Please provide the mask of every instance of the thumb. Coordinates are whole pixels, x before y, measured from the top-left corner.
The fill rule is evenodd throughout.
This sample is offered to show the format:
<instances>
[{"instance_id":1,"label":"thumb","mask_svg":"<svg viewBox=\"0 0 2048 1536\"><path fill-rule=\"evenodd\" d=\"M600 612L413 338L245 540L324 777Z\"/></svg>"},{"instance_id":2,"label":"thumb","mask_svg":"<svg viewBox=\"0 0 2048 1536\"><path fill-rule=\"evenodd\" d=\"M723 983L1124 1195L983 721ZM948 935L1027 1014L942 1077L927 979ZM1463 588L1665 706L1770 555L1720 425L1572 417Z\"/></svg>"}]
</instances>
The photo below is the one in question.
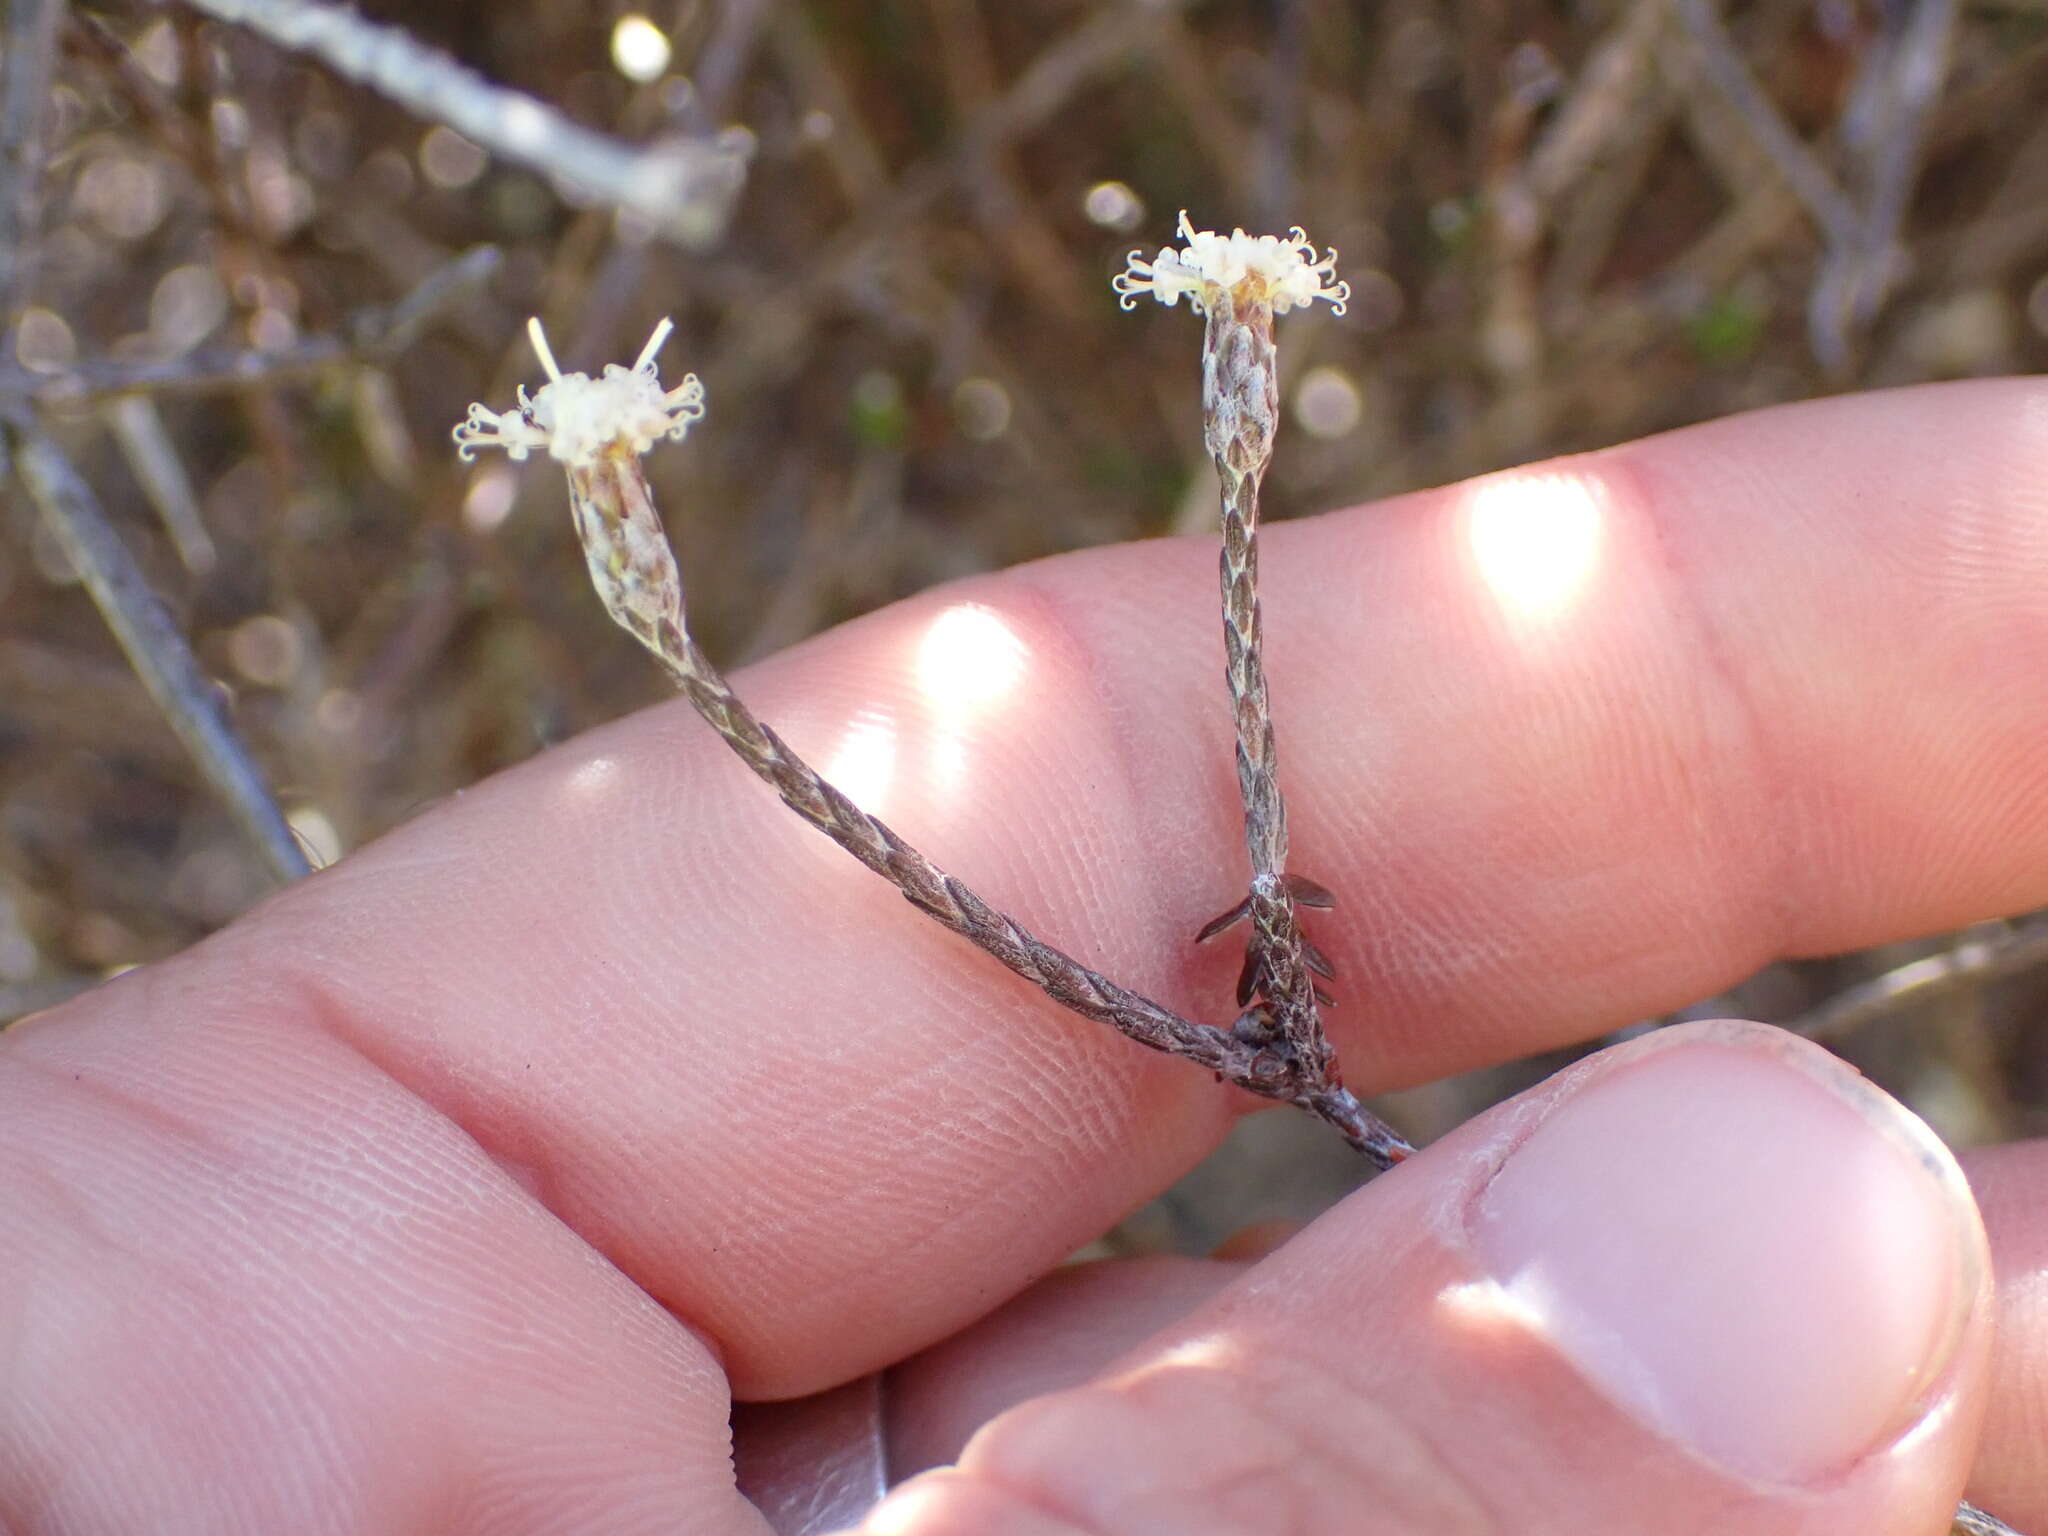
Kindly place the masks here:
<instances>
[{"instance_id":1,"label":"thumb","mask_svg":"<svg viewBox=\"0 0 2048 1536\"><path fill-rule=\"evenodd\" d=\"M1991 1270L1977 1213L1955 1162L1918 1120L1823 1050L1763 1026L1723 1023L1672 1028L1597 1055L1472 1123L1355 1195L1188 1315L1084 1385L1034 1398L986 1423L953 1466L906 1482L869 1516L867 1536L1070 1536L1074 1533L1550 1533L1737 1532L1886 1536L1945 1531L1963 1485L1982 1409Z\"/></svg>"}]
</instances>

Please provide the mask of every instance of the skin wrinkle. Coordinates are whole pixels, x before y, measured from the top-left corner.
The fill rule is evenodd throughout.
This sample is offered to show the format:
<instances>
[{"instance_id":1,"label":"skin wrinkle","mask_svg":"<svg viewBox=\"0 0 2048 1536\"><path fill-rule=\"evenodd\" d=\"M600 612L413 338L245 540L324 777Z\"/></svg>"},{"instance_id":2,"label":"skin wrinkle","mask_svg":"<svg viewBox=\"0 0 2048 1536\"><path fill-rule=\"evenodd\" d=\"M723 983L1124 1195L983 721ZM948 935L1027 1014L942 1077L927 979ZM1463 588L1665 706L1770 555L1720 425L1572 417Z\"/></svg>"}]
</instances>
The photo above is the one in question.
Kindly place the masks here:
<instances>
[{"instance_id":1,"label":"skin wrinkle","mask_svg":"<svg viewBox=\"0 0 2048 1536\"><path fill-rule=\"evenodd\" d=\"M1681 499L1663 492L1655 460L1626 444L1580 461L1598 468L1609 491L1609 508L1631 508L1664 566L1666 609L1689 634L1698 664L1689 671L1698 684L1719 684L1709 704L1714 719L1731 722L1740 734L1741 766L1731 766L1724 750L1708 753L1717 769L1716 809L1724 812L1747 803L1758 808L1756 818L1724 819L1724 825L1765 825L1773 835L1748 838L1701 839L1724 849L1722 877L1711 884L1718 892L1744 892L1750 900L1741 930L1750 934L1748 970L1767 965L1797 928L1799 868L1806 862L1787 839L1786 801L1774 788L1791 781L1771 748L1774 738L1730 640L1684 556L1669 508ZM1725 732L1717 732L1713 747L1730 746ZM1743 962L1731 956L1730 971Z\"/></svg>"},{"instance_id":2,"label":"skin wrinkle","mask_svg":"<svg viewBox=\"0 0 2048 1536\"><path fill-rule=\"evenodd\" d=\"M1358 1468L1368 1465L1365 1456L1346 1453L1369 1446L1382 1464L1392 1448L1409 1454L1409 1464L1394 1485L1409 1491L1425 1490L1431 1505L1416 1522L1417 1536L1504 1536L1514 1525L1484 1490L1456 1471L1457 1463L1438 1442L1431 1420L1413 1426L1381 1406L1372 1389L1334 1367L1334 1362L1291 1351L1287 1365L1301 1377L1324 1380L1349 1400L1348 1427L1367 1420L1369 1431L1316 1435L1338 1416L1311 1416L1295 1430L1305 1444L1319 1446L1329 1461ZM1388 1478L1368 1472L1357 1479L1360 1486L1385 1489ZM1292 1400L1293 1393L1280 1389L1269 1394L1283 1405Z\"/></svg>"},{"instance_id":3,"label":"skin wrinkle","mask_svg":"<svg viewBox=\"0 0 2048 1536\"><path fill-rule=\"evenodd\" d=\"M1037 1479L1007 1477L994 1472L983 1462L971 1472L942 1469L950 1474L965 1477L996 1490L1002 1497L1074 1531L1077 1536L1114 1536L1109 1527L1100 1527L1088 1520L1055 1490L1044 1487ZM998 1418L985 1428L998 1434L1002 1433L1002 1419ZM1070 1395L1064 1392L1051 1395L1054 1399ZM1048 1401L1034 1398L1033 1403Z\"/></svg>"},{"instance_id":4,"label":"skin wrinkle","mask_svg":"<svg viewBox=\"0 0 2048 1536\"><path fill-rule=\"evenodd\" d=\"M54 1082L60 1092L79 1092L90 1085L89 1097L114 1111L117 1116L171 1135L189 1146L198 1160L232 1171L248 1158L248 1149L197 1130L183 1114L85 1077L16 1055L15 1062ZM302 1184L291 1166L280 1171L261 1163L262 1178L253 1184L246 1178L233 1178L218 1188L259 1195L291 1223L291 1232L302 1236L306 1225L335 1217L334 1186ZM395 1197L393 1212L417 1221L441 1207L418 1199L413 1167L377 1161L358 1171L358 1182ZM444 1167L438 1150L431 1164L440 1168L440 1176L429 1191L454 1203L461 1214L475 1214L477 1202L463 1198L469 1191L458 1168ZM155 1271L158 1284L179 1278L175 1271L164 1275L161 1256L122 1248ZM463 1129L426 1105L439 1128L453 1128L456 1145L476 1145ZM585 1243L577 1243L584 1261L616 1274L614 1268ZM74 1229L91 1232L95 1224L79 1220ZM408 1102L419 1102L399 1084L399 1091ZM187 1298L207 1306L198 1291ZM380 1232L384 1223L372 1223Z\"/></svg>"},{"instance_id":5,"label":"skin wrinkle","mask_svg":"<svg viewBox=\"0 0 2048 1536\"><path fill-rule=\"evenodd\" d=\"M1381 943L1373 945L1371 933L1352 941L1367 945L1370 952L1387 953L1411 976L1436 958L1434 947L1412 936L1421 932L1471 931L1471 914L1484 910L1485 871L1462 868L1433 874L1434 888L1423 892L1421 902L1410 901L1408 912L1378 930ZM1585 728L1611 733L1631 726L1636 713L1603 696L1571 701L1584 718ZM1426 547L1445 536L1441 528L1447 510L1440 505L1408 508L1412 516L1421 516L1426 528L1391 541L1397 549ZM1484 643L1475 646L1468 635L1460 634L1453 618L1450 635L1453 645L1461 645L1483 667L1497 672L1511 663L1491 634ZM1619 745L1648 764L1671 756L1667 742L1638 732L1634 740L1624 739ZM1359 821L1375 809L1374 803L1348 804L1338 799L1339 810L1329 812L1341 825L1355 829ZM1566 878L1606 882L1613 878L1611 866L1559 871ZM1650 790L1667 791L1673 775L1650 776L1639 772L1631 776ZM1311 813L1332 796L1313 792L1303 801ZM1404 509L1397 505L1373 511L1376 523ZM1405 929L1411 937L1389 949L1386 938ZM1547 718L1555 710L1540 707L1540 693L1528 706ZM1658 649L1673 659L1681 654L1670 644L1659 644ZM1659 674L1653 665L1636 669L1656 678ZM1485 946L1492 956L1503 952L1498 943ZM1452 950L1470 949L1469 940L1451 945ZM1370 559L1354 549L1352 563ZM1433 563L1424 574L1434 576L1441 570ZM1417 557L1404 551L1401 557L1413 564ZM1668 943L1668 929L1655 942ZM1380 915L1376 909L1363 914L1369 919ZM1355 921L1348 929L1354 937L1358 932ZM1314 825L1305 813L1304 828ZM1363 899L1372 903L1369 888Z\"/></svg>"},{"instance_id":6,"label":"skin wrinkle","mask_svg":"<svg viewBox=\"0 0 2048 1536\"><path fill-rule=\"evenodd\" d=\"M207 1122L110 1082L83 1068L64 1068L38 1058L23 1041L23 1048L0 1057L0 1067L10 1067L47 1083L56 1096L70 1096L129 1120L153 1135L189 1151L195 1159L232 1168L237 1150ZM31 1175L40 1172L51 1186L64 1194L66 1208L84 1219L89 1208L79 1202L58 1170L30 1168ZM138 1251L115 1242L107 1233L95 1233L111 1250L141 1256ZM33 1148L16 1149L26 1159ZM82 1225L97 1226L88 1219Z\"/></svg>"},{"instance_id":7,"label":"skin wrinkle","mask_svg":"<svg viewBox=\"0 0 2048 1536\"><path fill-rule=\"evenodd\" d=\"M1124 700L1163 692L1161 678L1134 675L1142 656L1128 646L1103 643L1102 601L1076 602L1055 582L1044 580L1041 562L991 579L1033 596L1036 610L1057 622L1100 723L1088 738L1106 747L1123 787L1122 815L1135 833L1123 839L1138 874L1119 883L1123 912L1144 911L1151 948L1131 949L1136 963L1122 967L1092 958L1078 937L1063 941L1059 924L1047 922L1046 937L1196 1020L1226 1026L1237 1013L1229 998L1243 952L1228 944L1196 945L1192 936L1198 921L1237 897L1242 841L1228 711L1216 705L1209 671L1175 678L1173 718L1199 722L1209 750L1189 756L1179 782L1160 785L1157 754L1145 751L1145 738L1117 725L1135 714ZM1214 537L1191 535L1149 544L1145 552L1155 566L1172 559L1171 573L1154 570L1151 580L1186 581L1191 598L1169 623L1147 623L1158 646L1205 656L1220 670L1225 660L1215 613L1191 594L1208 590L1214 579ZM1218 1094L1222 1115L1231 1119L1270 1106L1249 1094L1223 1088ZM1206 878L1191 881L1176 855L1192 847L1231 850L1200 864ZM1287 780L1289 712L1275 704L1283 782ZM1314 863L1316 839L1295 830L1296 863L1305 869ZM1266 549L1268 583L1285 570L1289 542ZM1189 885L1214 892L1192 917L1184 910ZM1203 807L1201 836L1189 838L1188 805ZM1329 915L1317 913L1311 926L1328 948ZM1008 615L1003 598L977 593L980 600ZM1190 788L1197 779L1212 784L1206 792ZM1097 798L1095 780L1090 779L1086 800Z\"/></svg>"},{"instance_id":8,"label":"skin wrinkle","mask_svg":"<svg viewBox=\"0 0 2048 1536\"><path fill-rule=\"evenodd\" d=\"M984 884L982 892L1088 963L1105 966L1126 980L1144 980L1132 967L1177 978L1185 973L1179 952L1188 948L1182 935L1147 946L1118 931L1107 956L1089 942L1090 916L1110 906L1118 915L1165 903L1151 896L1149 884L1129 878L1115 859L1096 861L1113 873L1098 879L1082 879L1070 851L1074 842L1100 842L1099 829L1109 818L1090 813L1072 836L1035 821L1022 823L1008 835L1004 865L1010 872ZM942 608L967 600L999 611L1008 630L1030 638L1025 647L1045 671L1056 671L1063 696L1072 675L1099 683L1104 671L1097 658L1104 649L1069 618L1077 607L1055 586L1040 586L1023 570L941 587L919 603ZM991 989L1012 988L1005 1005L1035 1010L1042 1006L1032 994L1003 977L993 961L971 956L956 940L918 924L915 941L930 958L926 991L957 990L970 1000L985 999ZM1088 1075L1164 1084L1173 1068L1142 1051L1134 1056L1103 1027L1062 1018L1058 1034L1043 1035L1063 1053L1086 1059ZM873 647L862 647L855 669L875 680L876 691L890 698L916 689L899 674L876 672ZM974 865L993 860L986 849L970 863L950 858L942 835L934 834L926 848L974 883ZM1088 733L1091 744L1122 755L1124 732L1102 728ZM895 922L902 910L884 886L856 873ZM997 780L1017 772L1019 752L1009 745L994 757ZM1092 774L1083 794L1070 797L1070 804L1087 808L1098 798ZM1134 822L1151 798L1138 795L1120 808ZM1117 709L1098 686L1095 692L1107 713ZM822 848L819 857L843 862L834 849ZM1156 926L1163 934L1171 930L1171 919L1163 916ZM915 841L923 834L901 818Z\"/></svg>"},{"instance_id":9,"label":"skin wrinkle","mask_svg":"<svg viewBox=\"0 0 2048 1536\"><path fill-rule=\"evenodd\" d=\"M1626 546L1633 557L1617 580L1625 586L1651 573L1664 577L1646 611L1654 620L1651 658L1639 668L1660 686L1673 677L1693 696L1709 695L1690 718L1704 723L1733 718L1742 729L1744 761L1756 762L1760 721L1728 664L1724 641L1673 548L1671 498L1659 494L1656 480L1622 449L1547 462L1543 471L1594 479L1604 492L1597 499L1606 520L1622 524L1635 538L1605 541ZM1589 715L1617 734L1619 748L1639 756L1638 781L1678 793L1692 808L1694 825L1714 823L1698 811L1704 793L1718 811L1742 802L1729 786L1743 782L1738 772L1701 772L1708 765L1722 769L1724 732L1696 732L1680 742L1636 728L1636 719L1647 714L1610 695L1590 701ZM1756 929L1726 899L1715 902L1717 920L1710 929L1687 923L1699 951L1727 953L1730 973L1746 974L1769 955L1769 944L1750 940L1751 961L1729 937ZM1756 872L1739 859L1743 838L1703 838L1690 850L1695 856L1719 844L1723 855L1689 881L1720 894L1759 889ZM1589 959L1604 973L1626 973L1628 960L1675 948L1669 926L1633 933L1623 924L1610 945ZM1599 887L1613 879L1612 866L1584 867L1571 879ZM1617 607L1638 599L1618 592L1613 601ZM1699 908L1687 907L1680 917L1693 918Z\"/></svg>"},{"instance_id":10,"label":"skin wrinkle","mask_svg":"<svg viewBox=\"0 0 2048 1536\"><path fill-rule=\"evenodd\" d=\"M1261 1336L1245 1356L1246 1373L1229 1374L1207 1367L1148 1370L1060 1392L1026 1407L1033 1419L1048 1418L1061 1399L1097 1398L1113 1413L1144 1419L1156 1399L1170 1423L1194 1401L1207 1407L1199 1422L1213 1456L1153 1469L1155 1480L1118 1494L1114 1513L1103 1523L1039 1474L1049 1460L1043 1452L1030 1456L1031 1476L1005 1467L1000 1447L1005 1428L1000 1418L987 1427L991 1438L969 1475L1073 1527L1099 1536L1132 1536L1155 1529L1162 1497L1176 1508L1257 1509L1257 1519L1244 1530L1285 1531L1324 1528L1304 1524L1336 1490L1369 1489L1401 1506L1392 1512L1382 1502L1377 1514L1399 1513L1418 1536L1496 1536L1514 1527L1469 1488L1436 1446L1380 1406L1372 1392L1274 1337ZM1245 1442L1213 1435L1217 1411L1254 1427ZM1093 1441L1066 1449L1054 1460L1099 1459ZM1102 1486L1100 1479L1084 1471L1070 1479L1076 1489ZM1390 1453L1404 1458L1402 1471L1388 1471ZM1340 1420L1345 1432L1317 1433Z\"/></svg>"},{"instance_id":11,"label":"skin wrinkle","mask_svg":"<svg viewBox=\"0 0 2048 1536\"><path fill-rule=\"evenodd\" d=\"M922 1475L924 1479L947 1489L949 1501L967 1500L970 1514L978 1515L991 1495L1005 1507L1004 1515L1020 1510L1039 1518L1062 1536L1112 1536L1107 1529L1083 1522L1040 1495L1039 1490L996 1477L965 1472L946 1466ZM943 1536L952 1536L955 1531L967 1536L982 1536L980 1527L967 1527L950 1509L935 1528Z\"/></svg>"},{"instance_id":12,"label":"skin wrinkle","mask_svg":"<svg viewBox=\"0 0 2048 1536\"><path fill-rule=\"evenodd\" d=\"M162 1312L166 1296L176 1299L172 1313L188 1324L208 1316L218 1301L191 1276L189 1258L168 1265L163 1257L111 1239L102 1223L86 1214L71 1229L81 1237L136 1261L124 1267L125 1271L147 1275L152 1292L151 1307ZM318 1351L309 1351L296 1358L264 1361L263 1380L273 1386L298 1374ZM92 1095L74 1095L111 1112L117 1122L132 1112L128 1101L116 1095L102 1100ZM173 1438L180 1440L209 1436L213 1426L202 1418L179 1425ZM199 1163L220 1162L212 1147L201 1148L198 1138L182 1137L188 1157ZM312 1413L299 1418L292 1427L300 1433L322 1429L321 1416ZM35 1069L58 1080L60 1093L73 1087L68 1074L52 1074L38 1062ZM208 1393L218 1390L219 1382L211 1378L200 1384ZM53 1502L61 1495L58 1487L52 1484L45 1499ZM301 1497L296 1508L315 1507ZM300 1469L292 1462L286 1469L295 1473Z\"/></svg>"},{"instance_id":13,"label":"skin wrinkle","mask_svg":"<svg viewBox=\"0 0 2048 1536\"><path fill-rule=\"evenodd\" d=\"M298 1016L318 1028L455 1134L471 1143L506 1176L514 1197L545 1213L550 1222L566 1231L589 1258L645 1293L706 1355L722 1376L726 1369L726 1345L716 1332L690 1315L689 1308L642 1285L559 1209L551 1158L520 1156L528 1149L513 1147L487 1133L493 1117L462 1115L437 1102L381 1058L372 1038L395 1052L403 1040L402 1032L385 1033L351 1026L351 1009L332 990L321 971L281 964L278 975L295 985L301 1004Z\"/></svg>"}]
</instances>

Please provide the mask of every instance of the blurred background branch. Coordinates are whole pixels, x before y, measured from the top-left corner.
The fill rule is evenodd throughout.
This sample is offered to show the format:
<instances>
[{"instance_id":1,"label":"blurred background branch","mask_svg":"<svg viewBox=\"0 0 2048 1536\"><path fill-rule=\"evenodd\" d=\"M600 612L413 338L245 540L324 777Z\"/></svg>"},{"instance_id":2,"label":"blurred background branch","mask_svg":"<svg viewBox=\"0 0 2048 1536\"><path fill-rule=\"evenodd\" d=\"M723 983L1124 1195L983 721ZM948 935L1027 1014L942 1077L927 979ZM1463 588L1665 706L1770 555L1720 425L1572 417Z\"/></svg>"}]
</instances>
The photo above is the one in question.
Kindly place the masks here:
<instances>
[{"instance_id":1,"label":"blurred background branch","mask_svg":"<svg viewBox=\"0 0 2048 1536\"><path fill-rule=\"evenodd\" d=\"M63 0L7 0L4 58L0 56L0 335L11 334L34 265L42 164L45 151L44 125L59 28L64 15Z\"/></svg>"},{"instance_id":2,"label":"blurred background branch","mask_svg":"<svg viewBox=\"0 0 2048 1536\"><path fill-rule=\"evenodd\" d=\"M6 424L16 470L63 554L91 594L134 670L184 741L211 787L260 851L275 877L288 881L308 873L310 865L269 793L262 775L228 721L209 681L199 670L184 639L157 600L91 491L60 448L36 426L16 417Z\"/></svg>"},{"instance_id":3,"label":"blurred background branch","mask_svg":"<svg viewBox=\"0 0 2048 1536\"><path fill-rule=\"evenodd\" d=\"M721 234L730 205L743 180L749 137L738 132L709 139L677 136L640 150L579 126L531 95L498 87L400 29L367 21L352 9L315 0L186 0L201 11L260 33L283 47L312 54L347 80L362 83L423 118L440 122L501 157L545 173L573 192L642 216L659 233L689 246L708 244Z\"/></svg>"}]
</instances>

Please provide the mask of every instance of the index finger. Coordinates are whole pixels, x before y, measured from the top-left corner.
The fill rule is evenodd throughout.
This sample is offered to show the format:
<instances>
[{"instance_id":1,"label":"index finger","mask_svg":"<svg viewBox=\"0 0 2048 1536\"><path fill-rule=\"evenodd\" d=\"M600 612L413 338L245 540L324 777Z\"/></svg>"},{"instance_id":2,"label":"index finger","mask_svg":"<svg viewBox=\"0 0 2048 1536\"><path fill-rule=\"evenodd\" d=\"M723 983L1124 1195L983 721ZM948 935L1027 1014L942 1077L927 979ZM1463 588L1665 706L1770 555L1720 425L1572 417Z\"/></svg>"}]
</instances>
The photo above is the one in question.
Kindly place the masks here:
<instances>
[{"instance_id":1,"label":"index finger","mask_svg":"<svg viewBox=\"0 0 2048 1536\"><path fill-rule=\"evenodd\" d=\"M1390 1087L1579 1038L1711 992L1770 957L1864 944L2047 900L2048 528L2030 484L2048 434L2042 386L2015 381L1920 390L1789 408L1272 531L1265 556L1270 668L1297 867L1338 891L1339 910L1310 917L1342 980L1332 1027L1355 1087ZM741 1396L803 1393L887 1362L975 1317L1189 1165L1227 1126L1235 1095L1072 1016L929 922L781 809L678 704L591 733L430 813L193 953L180 995L253 994L336 1035L461 1125L567 1223L715 1344ZM1188 939L1244 882L1206 539L1097 550L926 594L804 645L740 679L755 708L827 774L992 902L1091 966L1194 1017L1227 1020L1234 957ZM50 1028L21 1047L62 1056L66 1034Z\"/></svg>"}]
</instances>

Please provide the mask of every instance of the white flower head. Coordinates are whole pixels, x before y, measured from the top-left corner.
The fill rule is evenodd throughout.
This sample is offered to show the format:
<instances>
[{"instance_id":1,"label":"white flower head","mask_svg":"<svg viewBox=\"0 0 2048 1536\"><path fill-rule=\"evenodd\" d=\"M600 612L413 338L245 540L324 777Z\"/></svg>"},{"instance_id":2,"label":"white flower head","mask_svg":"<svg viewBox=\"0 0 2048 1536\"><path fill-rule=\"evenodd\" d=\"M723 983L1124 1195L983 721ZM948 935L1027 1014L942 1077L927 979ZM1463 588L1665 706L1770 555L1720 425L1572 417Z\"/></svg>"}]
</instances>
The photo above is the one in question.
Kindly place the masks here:
<instances>
[{"instance_id":1,"label":"white flower head","mask_svg":"<svg viewBox=\"0 0 2048 1536\"><path fill-rule=\"evenodd\" d=\"M664 317L631 368L609 363L596 380L580 372L564 374L559 368L537 319L528 320L528 334L549 380L530 399L521 385L515 409L500 413L472 403L467 419L452 430L461 459L471 462L478 448L499 447L517 462L537 447L568 467L589 467L611 451L644 455L662 438L681 441L690 427L705 414L703 390L695 375L687 375L675 388L662 388L655 358L674 326Z\"/></svg>"},{"instance_id":2,"label":"white flower head","mask_svg":"<svg viewBox=\"0 0 2048 1536\"><path fill-rule=\"evenodd\" d=\"M1329 302L1337 315L1345 312L1350 292L1348 283L1334 280L1335 249L1320 256L1300 226L1293 228L1285 239L1269 235L1252 237L1239 228L1227 236L1194 230L1184 209L1176 226L1184 245L1163 248L1147 262L1140 251L1130 252L1127 269L1112 280L1124 310L1131 310L1139 294L1148 292L1171 308L1185 294L1193 306L1203 306L1220 293L1250 289L1248 296L1269 303L1277 315L1319 299Z\"/></svg>"}]
</instances>

